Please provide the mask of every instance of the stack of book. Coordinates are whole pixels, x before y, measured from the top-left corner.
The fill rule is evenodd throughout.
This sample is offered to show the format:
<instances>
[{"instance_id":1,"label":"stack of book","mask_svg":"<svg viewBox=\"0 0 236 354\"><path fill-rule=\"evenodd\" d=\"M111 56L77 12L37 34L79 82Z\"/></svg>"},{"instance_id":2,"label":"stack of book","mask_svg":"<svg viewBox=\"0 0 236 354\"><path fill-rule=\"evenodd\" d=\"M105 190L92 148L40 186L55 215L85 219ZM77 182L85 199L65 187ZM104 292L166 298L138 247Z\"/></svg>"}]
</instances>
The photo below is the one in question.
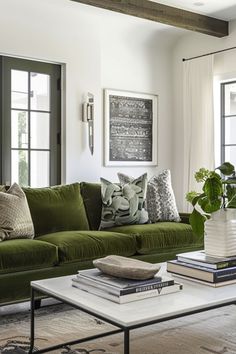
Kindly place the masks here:
<instances>
[{"instance_id":1,"label":"stack of book","mask_svg":"<svg viewBox=\"0 0 236 354\"><path fill-rule=\"evenodd\" d=\"M177 276L206 284L215 287L236 283L236 257L231 257L225 258L206 255L204 250L192 252L184 253L177 255L177 260L167 262L167 271Z\"/></svg>"},{"instance_id":2,"label":"stack of book","mask_svg":"<svg viewBox=\"0 0 236 354\"><path fill-rule=\"evenodd\" d=\"M115 277L103 273L97 269L90 269L88 270L79 271L77 275L72 280L72 285L79 289L115 302L121 304L143 299L161 295L173 293L182 290L182 285L175 282L172 278L156 276L154 278L147 280L133 280Z\"/></svg>"}]
</instances>

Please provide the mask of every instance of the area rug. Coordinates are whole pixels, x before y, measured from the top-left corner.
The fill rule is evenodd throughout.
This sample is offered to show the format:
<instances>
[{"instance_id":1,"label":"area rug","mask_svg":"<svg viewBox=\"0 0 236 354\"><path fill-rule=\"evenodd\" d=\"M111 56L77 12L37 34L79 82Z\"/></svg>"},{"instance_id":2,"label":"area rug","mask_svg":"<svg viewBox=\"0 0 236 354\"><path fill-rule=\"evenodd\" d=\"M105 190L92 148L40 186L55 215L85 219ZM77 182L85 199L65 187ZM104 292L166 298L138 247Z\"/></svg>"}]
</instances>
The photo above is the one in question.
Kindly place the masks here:
<instances>
[{"instance_id":1,"label":"area rug","mask_svg":"<svg viewBox=\"0 0 236 354\"><path fill-rule=\"evenodd\" d=\"M131 354L236 354L236 305L223 308L147 327L137 330L131 332ZM114 329L114 327L70 307L66 305L59 304L38 309L36 313L36 334L35 349L41 349L45 347ZM29 348L29 339L30 315L29 310L14 314L9 314L0 316L0 354L26 354ZM108 354L123 354L123 334L116 335L70 347L65 347L50 353L59 354L99 354L103 353Z\"/></svg>"}]
</instances>

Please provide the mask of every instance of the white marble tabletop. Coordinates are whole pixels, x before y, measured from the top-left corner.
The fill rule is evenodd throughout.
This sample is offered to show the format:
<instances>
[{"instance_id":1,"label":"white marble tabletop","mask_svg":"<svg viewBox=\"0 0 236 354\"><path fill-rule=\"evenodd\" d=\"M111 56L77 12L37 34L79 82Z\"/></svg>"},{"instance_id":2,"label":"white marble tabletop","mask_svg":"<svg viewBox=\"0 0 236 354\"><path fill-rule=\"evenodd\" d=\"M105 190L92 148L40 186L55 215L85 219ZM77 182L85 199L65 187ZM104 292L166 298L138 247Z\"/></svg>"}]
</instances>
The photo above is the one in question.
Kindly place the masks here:
<instances>
[{"instance_id":1,"label":"white marble tabletop","mask_svg":"<svg viewBox=\"0 0 236 354\"><path fill-rule=\"evenodd\" d=\"M63 301L64 300L72 305L78 306L82 309L90 311L95 314L102 316L107 319L115 322L123 326L128 327L135 325L140 325L153 320L158 320L185 313L210 307L229 303L236 300L236 284L215 288L186 280L178 278L177 281L183 283L183 290L179 292L132 302L125 304L118 304L113 302L72 287L72 276L63 276L65 277L54 278L30 282L34 289L41 290L50 296L55 296ZM165 265L162 271L165 272Z\"/></svg>"}]
</instances>

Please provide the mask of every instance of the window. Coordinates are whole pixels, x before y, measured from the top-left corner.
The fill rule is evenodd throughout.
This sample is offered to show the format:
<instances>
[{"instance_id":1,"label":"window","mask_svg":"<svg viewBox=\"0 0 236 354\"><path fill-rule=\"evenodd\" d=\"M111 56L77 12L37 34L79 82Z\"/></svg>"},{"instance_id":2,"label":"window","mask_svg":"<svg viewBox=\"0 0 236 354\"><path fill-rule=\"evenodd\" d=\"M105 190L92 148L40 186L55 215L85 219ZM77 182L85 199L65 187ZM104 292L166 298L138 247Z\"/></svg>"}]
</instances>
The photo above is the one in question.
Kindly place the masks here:
<instances>
[{"instance_id":1,"label":"window","mask_svg":"<svg viewBox=\"0 0 236 354\"><path fill-rule=\"evenodd\" d=\"M0 182L4 184L9 184L16 182L23 186L42 187L61 183L61 166L60 161L61 149L60 145L61 123L61 102L60 81L61 69L60 65L51 64L28 60L6 57L0 57L0 79L1 83L0 100L1 113L0 118L0 132L2 137L0 147L1 164L0 169Z\"/></svg>"},{"instance_id":2,"label":"window","mask_svg":"<svg viewBox=\"0 0 236 354\"><path fill-rule=\"evenodd\" d=\"M236 81L232 81L228 82L221 83L221 158L222 162L226 161L230 162L234 165L236 165Z\"/></svg>"}]
</instances>

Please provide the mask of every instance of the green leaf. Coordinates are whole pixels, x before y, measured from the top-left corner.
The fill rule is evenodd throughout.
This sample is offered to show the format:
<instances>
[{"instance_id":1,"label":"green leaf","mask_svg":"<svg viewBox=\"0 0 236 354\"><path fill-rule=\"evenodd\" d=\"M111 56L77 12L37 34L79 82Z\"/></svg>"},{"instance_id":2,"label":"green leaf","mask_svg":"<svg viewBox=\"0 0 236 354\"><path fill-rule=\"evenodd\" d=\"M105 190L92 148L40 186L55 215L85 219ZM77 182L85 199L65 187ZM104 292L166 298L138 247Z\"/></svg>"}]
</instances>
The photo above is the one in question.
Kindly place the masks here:
<instances>
[{"instance_id":1,"label":"green leaf","mask_svg":"<svg viewBox=\"0 0 236 354\"><path fill-rule=\"evenodd\" d=\"M204 193L197 195L192 201L192 205L194 206L198 203L200 206L200 201L206 196L205 193Z\"/></svg>"},{"instance_id":2,"label":"green leaf","mask_svg":"<svg viewBox=\"0 0 236 354\"><path fill-rule=\"evenodd\" d=\"M215 177L222 182L221 176L216 172L215 171L211 171L209 175L210 179L211 177Z\"/></svg>"},{"instance_id":3,"label":"green leaf","mask_svg":"<svg viewBox=\"0 0 236 354\"><path fill-rule=\"evenodd\" d=\"M229 178L226 180L222 181L223 184L236 184L236 178Z\"/></svg>"},{"instance_id":4,"label":"green leaf","mask_svg":"<svg viewBox=\"0 0 236 354\"><path fill-rule=\"evenodd\" d=\"M204 184L203 189L205 193L206 196L200 200L198 202L204 212L209 213L211 213L220 209L223 192L222 182L218 175L216 174L212 174L212 176L207 179Z\"/></svg>"},{"instance_id":5,"label":"green leaf","mask_svg":"<svg viewBox=\"0 0 236 354\"><path fill-rule=\"evenodd\" d=\"M204 193L201 194L198 194L193 198L191 202L192 204L192 206L194 206L198 203L199 205L199 201L207 195Z\"/></svg>"},{"instance_id":6,"label":"green leaf","mask_svg":"<svg viewBox=\"0 0 236 354\"><path fill-rule=\"evenodd\" d=\"M226 188L228 202L227 205L228 208L236 208L236 188L230 185L227 185Z\"/></svg>"},{"instance_id":7,"label":"green leaf","mask_svg":"<svg viewBox=\"0 0 236 354\"><path fill-rule=\"evenodd\" d=\"M193 212L192 213L189 218L190 225L192 226L193 231L197 236L202 237L204 236L204 222L206 221L206 217L200 213L194 208Z\"/></svg>"},{"instance_id":8,"label":"green leaf","mask_svg":"<svg viewBox=\"0 0 236 354\"><path fill-rule=\"evenodd\" d=\"M225 162L220 166L215 169L219 169L223 175L228 176L233 174L235 170L234 166L230 163L229 162Z\"/></svg>"},{"instance_id":9,"label":"green leaf","mask_svg":"<svg viewBox=\"0 0 236 354\"><path fill-rule=\"evenodd\" d=\"M220 209L221 205L221 199L217 199L212 201L210 201L208 197L206 197L198 201L198 203L202 209L205 213L211 213Z\"/></svg>"},{"instance_id":10,"label":"green leaf","mask_svg":"<svg viewBox=\"0 0 236 354\"><path fill-rule=\"evenodd\" d=\"M203 187L203 190L208 198L211 204L213 204L220 198L218 197L222 197L223 189L221 180L219 180L219 178L215 176L211 176L213 177L208 178L205 183Z\"/></svg>"}]
</instances>

